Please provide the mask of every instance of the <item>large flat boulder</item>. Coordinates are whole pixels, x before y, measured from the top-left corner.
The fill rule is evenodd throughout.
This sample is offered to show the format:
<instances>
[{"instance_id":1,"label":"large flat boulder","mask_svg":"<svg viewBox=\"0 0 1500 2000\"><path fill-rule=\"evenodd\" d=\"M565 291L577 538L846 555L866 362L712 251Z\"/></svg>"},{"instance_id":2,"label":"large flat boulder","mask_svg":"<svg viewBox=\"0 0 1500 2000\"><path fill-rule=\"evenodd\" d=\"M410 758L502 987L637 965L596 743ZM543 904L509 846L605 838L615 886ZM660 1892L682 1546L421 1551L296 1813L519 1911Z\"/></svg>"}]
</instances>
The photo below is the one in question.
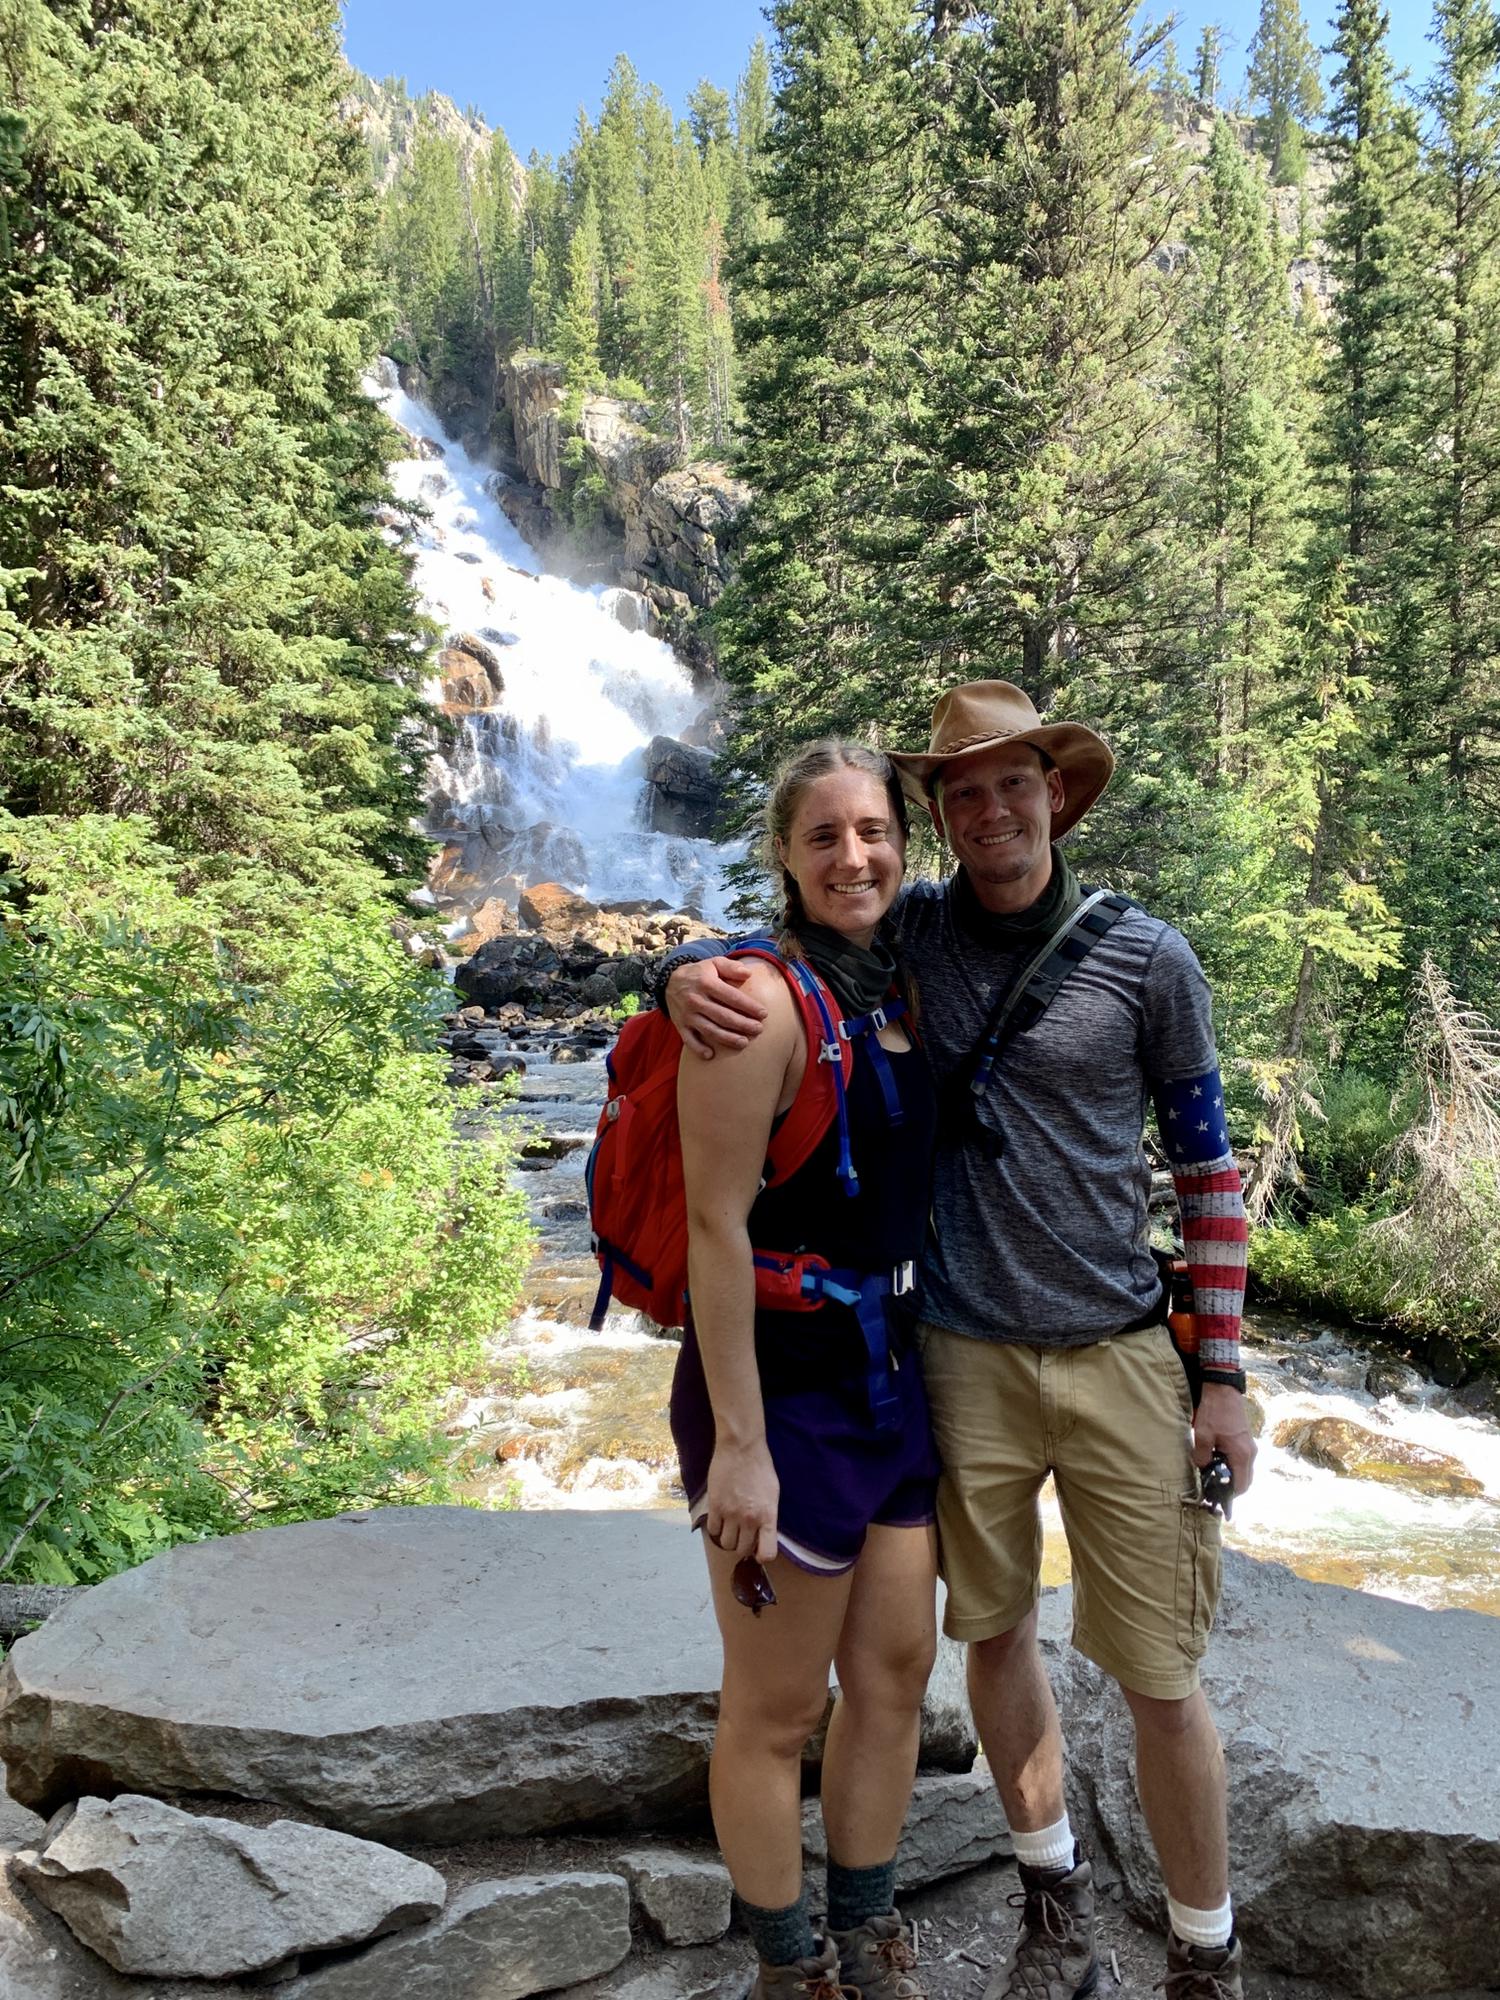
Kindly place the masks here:
<instances>
[{"instance_id":1,"label":"large flat boulder","mask_svg":"<svg viewBox=\"0 0 1500 2000\"><path fill-rule=\"evenodd\" d=\"M459 1508L385 1509L182 1546L93 1588L16 1646L0 1678L0 1748L14 1799L46 1814L81 1795L215 1793L276 1802L368 1839L446 1841L577 1828L604 1830L666 1827L704 1811L721 1660L702 1553L680 1514L529 1512L490 1514ZM927 1760L951 1769L973 1760L950 1675L927 1717Z\"/></svg>"},{"instance_id":2,"label":"large flat boulder","mask_svg":"<svg viewBox=\"0 0 1500 2000\"><path fill-rule=\"evenodd\" d=\"M1432 1612L1356 1591L1306 1582L1284 1568L1227 1552L1223 1604L1203 1679L1223 1736L1228 1780L1232 1884L1238 1924L1251 1962L1375 2000L1492 1984L1500 1890L1500 1787L1494 1718L1500 1713L1500 1620L1460 1610ZM1069 1745L1070 1805L1096 1849L1116 1863L1132 1913L1161 1928L1166 1919L1158 1872L1136 1796L1131 1727L1114 1683L1070 1648L1071 1592L1063 1589L1044 1600L1041 1629Z\"/></svg>"},{"instance_id":3,"label":"large flat boulder","mask_svg":"<svg viewBox=\"0 0 1500 2000\"><path fill-rule=\"evenodd\" d=\"M126 1794L108 1802L93 1797L63 1810L48 1826L37 1848L15 1856L16 1878L117 1972L176 1978L231 1978L280 1967L303 1953L352 1946L435 1917L446 1902L446 1883L434 1868L386 1848L336 1831L282 1820L262 1829L190 1814L156 1799Z\"/></svg>"}]
</instances>

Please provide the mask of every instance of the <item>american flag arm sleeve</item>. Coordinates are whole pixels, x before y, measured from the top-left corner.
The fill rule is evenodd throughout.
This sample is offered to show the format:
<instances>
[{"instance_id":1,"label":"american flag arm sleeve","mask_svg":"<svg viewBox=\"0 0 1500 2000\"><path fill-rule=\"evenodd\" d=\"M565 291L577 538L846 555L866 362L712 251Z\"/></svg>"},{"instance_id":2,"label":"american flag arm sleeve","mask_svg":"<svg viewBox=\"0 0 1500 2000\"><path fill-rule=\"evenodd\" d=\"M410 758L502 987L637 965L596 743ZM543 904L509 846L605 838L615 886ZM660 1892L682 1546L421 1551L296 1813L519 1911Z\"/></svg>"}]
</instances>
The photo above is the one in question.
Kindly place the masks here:
<instances>
[{"instance_id":1,"label":"american flag arm sleeve","mask_svg":"<svg viewBox=\"0 0 1500 2000\"><path fill-rule=\"evenodd\" d=\"M1178 1203L1184 1248L1194 1295L1198 1361L1205 1367L1232 1370L1240 1367L1239 1337L1246 1275L1247 1227L1240 1176L1229 1144L1221 1078L1216 1068L1184 1079L1153 1082L1152 1093Z\"/></svg>"}]
</instances>

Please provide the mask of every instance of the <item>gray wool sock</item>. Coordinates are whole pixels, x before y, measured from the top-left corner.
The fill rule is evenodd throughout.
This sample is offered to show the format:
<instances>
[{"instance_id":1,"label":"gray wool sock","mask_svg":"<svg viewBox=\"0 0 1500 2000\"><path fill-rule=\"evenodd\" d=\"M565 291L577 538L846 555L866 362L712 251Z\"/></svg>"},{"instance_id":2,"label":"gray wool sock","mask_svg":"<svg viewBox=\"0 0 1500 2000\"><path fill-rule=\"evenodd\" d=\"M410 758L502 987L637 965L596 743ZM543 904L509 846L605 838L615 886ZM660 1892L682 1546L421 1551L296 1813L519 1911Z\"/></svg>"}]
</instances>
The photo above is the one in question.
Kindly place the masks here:
<instances>
[{"instance_id":1,"label":"gray wool sock","mask_svg":"<svg viewBox=\"0 0 1500 2000\"><path fill-rule=\"evenodd\" d=\"M807 1891L805 1886L797 1902L783 1908L768 1908L755 1905L740 1897L739 1908L758 1958L766 1966L785 1966L815 1956L819 1948L811 1924Z\"/></svg>"},{"instance_id":2,"label":"gray wool sock","mask_svg":"<svg viewBox=\"0 0 1500 2000\"><path fill-rule=\"evenodd\" d=\"M888 1915L893 1911L896 1865L894 1857L889 1862L858 1868L848 1868L830 1859L827 1870L828 1927L831 1931L842 1932L854 1929L875 1917Z\"/></svg>"}]
</instances>

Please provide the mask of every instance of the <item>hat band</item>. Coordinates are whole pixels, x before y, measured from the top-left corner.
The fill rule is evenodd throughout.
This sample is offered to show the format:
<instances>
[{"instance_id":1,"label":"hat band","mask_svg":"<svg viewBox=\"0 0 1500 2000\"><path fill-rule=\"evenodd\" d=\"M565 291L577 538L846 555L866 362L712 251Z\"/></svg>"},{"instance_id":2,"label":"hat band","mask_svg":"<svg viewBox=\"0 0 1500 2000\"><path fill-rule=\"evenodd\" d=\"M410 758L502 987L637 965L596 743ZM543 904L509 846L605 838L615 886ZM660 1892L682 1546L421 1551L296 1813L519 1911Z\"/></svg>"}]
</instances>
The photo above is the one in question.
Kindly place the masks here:
<instances>
[{"instance_id":1,"label":"hat band","mask_svg":"<svg viewBox=\"0 0 1500 2000\"><path fill-rule=\"evenodd\" d=\"M977 745L1007 739L1026 732L1009 729L992 728L956 740L942 750L932 747L927 754L931 756L946 756L959 754Z\"/></svg>"}]
</instances>

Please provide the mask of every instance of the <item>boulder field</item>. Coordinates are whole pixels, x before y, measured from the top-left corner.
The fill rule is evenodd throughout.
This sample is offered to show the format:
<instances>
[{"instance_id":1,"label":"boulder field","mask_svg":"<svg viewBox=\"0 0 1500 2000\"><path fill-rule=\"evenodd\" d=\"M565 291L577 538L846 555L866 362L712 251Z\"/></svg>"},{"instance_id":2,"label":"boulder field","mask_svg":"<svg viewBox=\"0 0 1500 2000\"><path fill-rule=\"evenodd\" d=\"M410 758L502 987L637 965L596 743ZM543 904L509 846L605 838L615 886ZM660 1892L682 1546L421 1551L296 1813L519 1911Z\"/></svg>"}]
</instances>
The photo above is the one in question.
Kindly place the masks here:
<instances>
[{"instance_id":1,"label":"boulder field","mask_svg":"<svg viewBox=\"0 0 1500 2000\"><path fill-rule=\"evenodd\" d=\"M639 1953L705 1945L729 1922L728 1880L705 1839L706 1773L720 1659L701 1555L677 1514L501 1513L435 1508L382 1510L181 1547L79 1595L15 1647L0 1679L0 1744L11 1801L0 1796L0 1992L24 2000L182 2000L243 1990L226 1979L277 1979L289 2000L514 2000L551 1987L630 1979ZM1237 1912L1251 1963L1377 2000L1490 1983L1500 1882L1500 1797L1492 1727L1500 1700L1500 1622L1465 1612L1428 1613L1229 1555L1223 1613L1204 1677L1226 1741ZM1134 1793L1129 1721L1114 1686L1070 1648L1067 1591L1045 1598L1043 1638L1069 1738L1074 1822L1143 1922L1161 1923L1160 1887ZM1009 1853L1009 1837L973 1741L959 1649L945 1643L924 1716L923 1765L899 1860L903 1890L941 1882ZM497 1842L475 1864L440 1872L455 1843ZM819 1813L808 1806L803 1847L815 1867L825 1854Z\"/></svg>"}]
</instances>

